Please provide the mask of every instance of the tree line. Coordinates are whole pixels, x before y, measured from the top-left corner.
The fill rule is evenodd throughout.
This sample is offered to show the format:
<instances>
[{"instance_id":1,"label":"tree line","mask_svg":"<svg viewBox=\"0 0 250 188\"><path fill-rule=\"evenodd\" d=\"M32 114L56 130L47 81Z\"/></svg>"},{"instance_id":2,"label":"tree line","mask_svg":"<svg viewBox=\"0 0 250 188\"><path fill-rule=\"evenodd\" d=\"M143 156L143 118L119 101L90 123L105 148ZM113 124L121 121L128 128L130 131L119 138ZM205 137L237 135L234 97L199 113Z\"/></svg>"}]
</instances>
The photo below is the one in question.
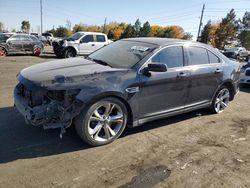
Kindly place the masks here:
<instances>
[{"instance_id":1,"label":"tree line","mask_svg":"<svg viewBox=\"0 0 250 188\"><path fill-rule=\"evenodd\" d=\"M178 26L169 26L165 27L157 25L152 25L152 27L148 21L143 24L141 23L139 19L137 19L135 23L133 25L131 24L112 22L104 26L88 25L80 23L74 25L72 31L70 31L67 27L61 26L55 29L48 30L47 32L53 33L55 37L66 37L76 32L82 31L97 32L102 32L107 34L110 39L116 40L124 38L143 37L165 37L169 38L188 39L192 39L192 35L190 33L186 33L182 27Z\"/></svg>"},{"instance_id":2,"label":"tree line","mask_svg":"<svg viewBox=\"0 0 250 188\"><path fill-rule=\"evenodd\" d=\"M198 40L203 43L210 44L215 47L221 49L222 49L226 46L234 46L235 41L236 42L240 42L242 46L248 49L250 49L250 12L246 11L242 19L236 19L236 15L234 9L232 9L226 16L219 21L215 22L209 20L204 26L200 36Z\"/></svg>"}]
</instances>

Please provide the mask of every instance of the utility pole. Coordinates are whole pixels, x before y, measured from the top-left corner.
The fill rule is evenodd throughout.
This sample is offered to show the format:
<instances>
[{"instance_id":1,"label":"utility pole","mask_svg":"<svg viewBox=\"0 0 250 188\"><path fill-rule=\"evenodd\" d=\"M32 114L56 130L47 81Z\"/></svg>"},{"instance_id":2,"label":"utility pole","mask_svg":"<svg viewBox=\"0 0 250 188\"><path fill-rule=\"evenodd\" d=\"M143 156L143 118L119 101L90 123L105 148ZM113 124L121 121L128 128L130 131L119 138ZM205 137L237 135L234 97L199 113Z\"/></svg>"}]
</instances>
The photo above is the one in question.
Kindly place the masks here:
<instances>
[{"instance_id":1,"label":"utility pole","mask_svg":"<svg viewBox=\"0 0 250 188\"><path fill-rule=\"evenodd\" d=\"M41 36L43 32L43 25L42 12L42 0L40 0L40 9L41 23L41 28L40 26L41 32Z\"/></svg>"},{"instance_id":2,"label":"utility pole","mask_svg":"<svg viewBox=\"0 0 250 188\"><path fill-rule=\"evenodd\" d=\"M105 17L103 29L103 33L107 32L106 31L106 24L107 18Z\"/></svg>"},{"instance_id":3,"label":"utility pole","mask_svg":"<svg viewBox=\"0 0 250 188\"><path fill-rule=\"evenodd\" d=\"M201 40L198 38L200 37L200 33L201 27L203 23L202 24L204 10L205 8L205 4L203 4L203 6L201 14L199 28L198 30L197 41Z\"/></svg>"}]
</instances>

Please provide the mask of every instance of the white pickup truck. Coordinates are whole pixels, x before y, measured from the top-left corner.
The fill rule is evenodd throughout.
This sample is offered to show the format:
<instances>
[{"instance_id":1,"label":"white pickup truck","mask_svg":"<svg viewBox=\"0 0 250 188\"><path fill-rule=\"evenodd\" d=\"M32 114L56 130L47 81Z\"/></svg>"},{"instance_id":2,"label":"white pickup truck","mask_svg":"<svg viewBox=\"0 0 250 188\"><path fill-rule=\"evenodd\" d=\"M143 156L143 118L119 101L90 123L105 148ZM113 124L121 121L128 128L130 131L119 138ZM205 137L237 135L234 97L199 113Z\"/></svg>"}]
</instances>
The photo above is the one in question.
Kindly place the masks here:
<instances>
[{"instance_id":1,"label":"white pickup truck","mask_svg":"<svg viewBox=\"0 0 250 188\"><path fill-rule=\"evenodd\" d=\"M95 32L78 32L74 34L67 38L57 42L53 42L53 49L55 54L59 57L69 58L70 57L74 57L78 55L88 55L93 52L102 47L112 42L112 41L108 39L106 34Z\"/></svg>"}]
</instances>

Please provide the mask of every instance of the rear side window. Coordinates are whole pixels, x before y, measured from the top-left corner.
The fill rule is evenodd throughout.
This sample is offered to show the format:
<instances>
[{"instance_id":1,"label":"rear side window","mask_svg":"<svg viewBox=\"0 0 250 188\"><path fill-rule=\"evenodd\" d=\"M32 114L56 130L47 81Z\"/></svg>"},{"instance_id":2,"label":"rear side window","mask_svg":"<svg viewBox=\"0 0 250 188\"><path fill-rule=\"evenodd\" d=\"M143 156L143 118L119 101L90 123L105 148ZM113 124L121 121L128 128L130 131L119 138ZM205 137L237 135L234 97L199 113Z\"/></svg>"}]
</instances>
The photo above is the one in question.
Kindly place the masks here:
<instances>
[{"instance_id":1,"label":"rear side window","mask_svg":"<svg viewBox=\"0 0 250 188\"><path fill-rule=\"evenodd\" d=\"M168 68L182 67L183 65L183 50L181 46L175 46L173 47L169 47L162 50L156 55L152 58L152 62L157 62L166 64Z\"/></svg>"},{"instance_id":2,"label":"rear side window","mask_svg":"<svg viewBox=\"0 0 250 188\"><path fill-rule=\"evenodd\" d=\"M105 42L105 36L103 35L96 35L97 42Z\"/></svg>"},{"instance_id":3,"label":"rear side window","mask_svg":"<svg viewBox=\"0 0 250 188\"><path fill-rule=\"evenodd\" d=\"M22 41L30 41L32 40L28 37L30 36L22 35L21 38Z\"/></svg>"},{"instance_id":4,"label":"rear side window","mask_svg":"<svg viewBox=\"0 0 250 188\"><path fill-rule=\"evenodd\" d=\"M211 64L216 63L220 63L220 59L215 55L209 51L208 52L209 61Z\"/></svg>"},{"instance_id":5,"label":"rear side window","mask_svg":"<svg viewBox=\"0 0 250 188\"><path fill-rule=\"evenodd\" d=\"M30 35L29 38L30 36L31 40L37 42L38 40L38 38L34 36Z\"/></svg>"},{"instance_id":6,"label":"rear side window","mask_svg":"<svg viewBox=\"0 0 250 188\"><path fill-rule=\"evenodd\" d=\"M206 49L198 47L188 47L189 64L190 65L194 65L209 64L209 61L207 51Z\"/></svg>"},{"instance_id":7,"label":"rear side window","mask_svg":"<svg viewBox=\"0 0 250 188\"><path fill-rule=\"evenodd\" d=\"M82 44L83 43L94 42L94 40L93 35L87 35L81 39Z\"/></svg>"}]
</instances>

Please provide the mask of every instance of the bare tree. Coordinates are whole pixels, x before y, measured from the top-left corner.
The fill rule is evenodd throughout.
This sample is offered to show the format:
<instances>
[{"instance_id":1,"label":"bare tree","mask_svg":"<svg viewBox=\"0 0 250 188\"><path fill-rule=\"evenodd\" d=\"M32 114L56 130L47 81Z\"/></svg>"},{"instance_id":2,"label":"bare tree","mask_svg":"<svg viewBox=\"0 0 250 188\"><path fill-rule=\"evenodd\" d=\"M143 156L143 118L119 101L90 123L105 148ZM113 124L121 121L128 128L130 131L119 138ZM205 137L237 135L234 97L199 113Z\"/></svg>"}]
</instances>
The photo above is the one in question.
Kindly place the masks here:
<instances>
[{"instance_id":1,"label":"bare tree","mask_svg":"<svg viewBox=\"0 0 250 188\"><path fill-rule=\"evenodd\" d=\"M71 31L71 26L72 24L70 20L68 18L66 21L66 28L69 30L67 31Z\"/></svg>"}]
</instances>

